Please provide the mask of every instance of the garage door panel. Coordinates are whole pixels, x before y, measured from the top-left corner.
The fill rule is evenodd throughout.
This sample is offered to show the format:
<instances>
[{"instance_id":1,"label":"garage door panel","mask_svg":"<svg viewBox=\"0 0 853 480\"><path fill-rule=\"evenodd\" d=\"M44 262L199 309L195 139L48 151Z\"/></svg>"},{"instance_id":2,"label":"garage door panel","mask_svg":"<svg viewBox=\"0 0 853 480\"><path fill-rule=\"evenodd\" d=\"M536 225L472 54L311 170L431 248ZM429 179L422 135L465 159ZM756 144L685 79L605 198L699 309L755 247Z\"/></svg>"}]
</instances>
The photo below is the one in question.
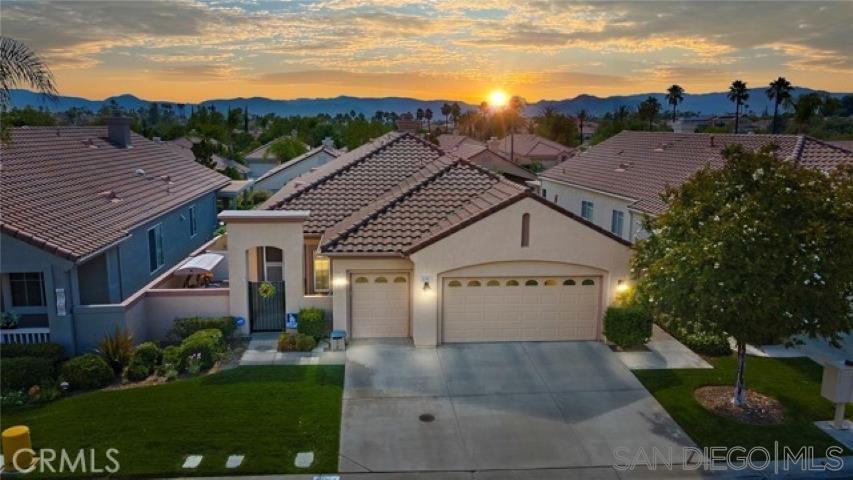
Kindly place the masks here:
<instances>
[{"instance_id":1,"label":"garage door panel","mask_svg":"<svg viewBox=\"0 0 853 480\"><path fill-rule=\"evenodd\" d=\"M443 342L582 340L595 340L598 329L598 304L600 296L600 280L587 277L534 277L493 279L478 277L445 279L443 285ZM591 280L594 285L582 285ZM482 286L472 287L477 281Z\"/></svg>"},{"instance_id":2,"label":"garage door panel","mask_svg":"<svg viewBox=\"0 0 853 480\"><path fill-rule=\"evenodd\" d=\"M408 279L405 273L383 273L381 274L364 274L354 275L351 293L351 321L352 335L356 338L383 337L409 337L409 286Z\"/></svg>"}]
</instances>

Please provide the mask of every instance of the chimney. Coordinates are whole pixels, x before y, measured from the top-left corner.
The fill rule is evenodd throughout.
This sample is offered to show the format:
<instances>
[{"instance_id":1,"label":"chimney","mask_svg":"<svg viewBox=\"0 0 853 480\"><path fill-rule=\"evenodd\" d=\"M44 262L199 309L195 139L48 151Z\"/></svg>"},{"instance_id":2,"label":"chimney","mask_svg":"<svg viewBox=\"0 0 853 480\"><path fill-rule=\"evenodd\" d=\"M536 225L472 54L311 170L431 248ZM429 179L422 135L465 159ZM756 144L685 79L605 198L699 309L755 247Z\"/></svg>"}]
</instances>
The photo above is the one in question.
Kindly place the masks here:
<instances>
[{"instance_id":1,"label":"chimney","mask_svg":"<svg viewBox=\"0 0 853 480\"><path fill-rule=\"evenodd\" d=\"M121 148L132 148L131 141L130 127L131 119L127 117L111 117L107 120L108 134L108 138L111 143Z\"/></svg>"}]
</instances>

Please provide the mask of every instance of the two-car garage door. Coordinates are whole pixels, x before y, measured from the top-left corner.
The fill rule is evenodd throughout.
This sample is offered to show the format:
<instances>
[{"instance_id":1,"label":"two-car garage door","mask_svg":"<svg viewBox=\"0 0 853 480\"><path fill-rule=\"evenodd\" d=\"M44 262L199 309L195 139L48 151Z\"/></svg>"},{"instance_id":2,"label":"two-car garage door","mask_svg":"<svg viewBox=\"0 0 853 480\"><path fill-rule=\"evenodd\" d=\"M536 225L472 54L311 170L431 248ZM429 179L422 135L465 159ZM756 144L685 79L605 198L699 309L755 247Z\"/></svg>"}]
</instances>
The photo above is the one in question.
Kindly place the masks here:
<instances>
[{"instance_id":1,"label":"two-car garage door","mask_svg":"<svg viewBox=\"0 0 853 480\"><path fill-rule=\"evenodd\" d=\"M443 308L442 329L444 342L591 340L596 339L598 328L598 307L601 289L600 277L468 277L464 278L446 278L443 282Z\"/></svg>"}]
</instances>

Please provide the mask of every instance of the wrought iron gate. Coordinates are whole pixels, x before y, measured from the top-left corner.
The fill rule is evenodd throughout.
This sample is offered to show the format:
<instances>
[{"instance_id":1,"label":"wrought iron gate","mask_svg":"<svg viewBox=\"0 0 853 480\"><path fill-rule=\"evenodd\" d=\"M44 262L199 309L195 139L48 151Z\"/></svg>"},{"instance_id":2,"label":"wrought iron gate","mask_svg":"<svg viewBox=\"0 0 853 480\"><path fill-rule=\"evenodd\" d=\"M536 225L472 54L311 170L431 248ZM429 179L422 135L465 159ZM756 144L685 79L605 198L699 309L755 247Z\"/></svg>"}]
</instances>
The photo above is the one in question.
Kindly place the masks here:
<instances>
[{"instance_id":1,"label":"wrought iron gate","mask_svg":"<svg viewBox=\"0 0 853 480\"><path fill-rule=\"evenodd\" d=\"M286 312L285 303L285 282L281 281L271 281L267 282L248 282L250 327L252 332L263 331L283 331L285 328ZM260 290L263 284L270 284L274 290L272 294L265 297L261 295Z\"/></svg>"}]
</instances>

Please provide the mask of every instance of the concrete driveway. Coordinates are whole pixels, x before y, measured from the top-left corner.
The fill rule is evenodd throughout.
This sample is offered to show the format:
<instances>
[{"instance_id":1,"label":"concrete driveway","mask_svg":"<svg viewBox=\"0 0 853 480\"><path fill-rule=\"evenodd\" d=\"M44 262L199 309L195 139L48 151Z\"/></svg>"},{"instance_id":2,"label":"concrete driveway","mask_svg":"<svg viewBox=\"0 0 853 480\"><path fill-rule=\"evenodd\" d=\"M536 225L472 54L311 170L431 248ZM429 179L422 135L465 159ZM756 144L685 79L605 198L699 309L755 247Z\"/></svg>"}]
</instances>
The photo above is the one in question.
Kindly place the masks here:
<instances>
[{"instance_id":1,"label":"concrete driveway","mask_svg":"<svg viewBox=\"0 0 853 480\"><path fill-rule=\"evenodd\" d=\"M676 464L683 462L681 447L695 445L650 394L605 345L594 342L491 343L446 345L433 349L417 349L407 343L390 341L354 342L348 349L341 430L339 467L341 472L377 472L560 468L608 466L618 462L614 450L632 458L642 453L673 452Z\"/></svg>"}]
</instances>

